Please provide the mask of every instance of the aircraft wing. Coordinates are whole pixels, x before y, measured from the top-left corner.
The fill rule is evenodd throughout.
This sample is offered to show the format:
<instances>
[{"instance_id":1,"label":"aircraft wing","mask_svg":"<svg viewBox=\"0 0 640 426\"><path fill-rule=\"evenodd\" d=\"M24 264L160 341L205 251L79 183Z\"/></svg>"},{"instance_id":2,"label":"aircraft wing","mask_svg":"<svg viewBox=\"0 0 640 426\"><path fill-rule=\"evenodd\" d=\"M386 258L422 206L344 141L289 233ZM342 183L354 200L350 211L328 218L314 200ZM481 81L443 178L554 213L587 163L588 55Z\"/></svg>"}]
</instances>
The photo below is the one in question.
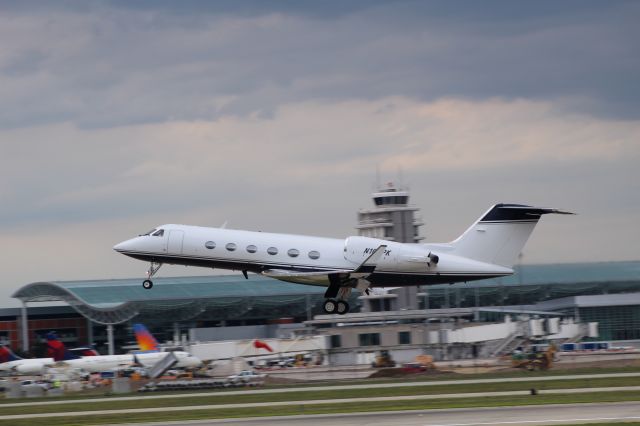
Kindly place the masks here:
<instances>
[{"instance_id":1,"label":"aircraft wing","mask_svg":"<svg viewBox=\"0 0 640 426\"><path fill-rule=\"evenodd\" d=\"M261 272L262 275L284 281L312 285L324 286L329 285L329 274L335 274L348 276L353 271L341 269L323 271L311 272L307 272L277 269L269 269Z\"/></svg>"},{"instance_id":2,"label":"aircraft wing","mask_svg":"<svg viewBox=\"0 0 640 426\"><path fill-rule=\"evenodd\" d=\"M323 286L330 285L333 277L337 277L341 281L345 281L351 278L365 278L375 271L378 260L382 257L387 246L382 244L355 269L339 269L320 271L308 272L279 269L269 269L262 272L263 275L284 281L312 285L318 285Z\"/></svg>"}]
</instances>

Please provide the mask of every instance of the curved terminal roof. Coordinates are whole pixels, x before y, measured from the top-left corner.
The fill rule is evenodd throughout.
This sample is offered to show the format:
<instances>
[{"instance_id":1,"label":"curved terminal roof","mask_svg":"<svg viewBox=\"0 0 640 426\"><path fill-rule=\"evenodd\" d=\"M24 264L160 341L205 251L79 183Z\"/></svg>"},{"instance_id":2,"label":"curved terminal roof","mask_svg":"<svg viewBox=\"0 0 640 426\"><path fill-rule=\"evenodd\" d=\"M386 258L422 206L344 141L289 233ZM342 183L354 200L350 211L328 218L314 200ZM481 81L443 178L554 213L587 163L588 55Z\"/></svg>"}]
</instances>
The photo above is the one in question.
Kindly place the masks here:
<instances>
[{"instance_id":1,"label":"curved terminal roof","mask_svg":"<svg viewBox=\"0 0 640 426\"><path fill-rule=\"evenodd\" d=\"M311 308L318 313L324 297L325 288L289 283L251 274L248 280L239 275L154 278L154 287L150 290L142 289L142 278L84 281L48 282L35 282L21 288L12 296L26 302L64 301L90 320L104 324L118 324L140 315L177 321L199 318L234 319L255 317L259 318L300 315ZM605 262L595 263L543 265L528 265L516 268L516 274L509 277L449 285L425 286L429 308L510 305L525 304L569 296L611 293L640 292L640 262Z\"/></svg>"},{"instance_id":2,"label":"curved terminal roof","mask_svg":"<svg viewBox=\"0 0 640 426\"><path fill-rule=\"evenodd\" d=\"M87 281L45 282L38 282L26 285L13 294L14 298L27 302L64 301L80 313L93 321L104 324L118 324L139 315L161 316L176 321L194 318L208 310L215 310L217 315L230 319L237 318L251 310L268 309L272 315L276 315L278 310L282 310L282 316L303 312L307 309L309 303L313 305L318 304L323 300L325 288L292 284L256 275L249 275L249 279L235 275L188 277L154 278L154 287L148 291L142 287L140 278Z\"/></svg>"},{"instance_id":3,"label":"curved terminal roof","mask_svg":"<svg viewBox=\"0 0 640 426\"><path fill-rule=\"evenodd\" d=\"M438 285L422 288L425 290L429 308L485 306L525 305L572 296L640 292L640 261L628 261L626 262L604 262L516 266L514 275L505 277L466 283L458 283L451 285Z\"/></svg>"}]
</instances>

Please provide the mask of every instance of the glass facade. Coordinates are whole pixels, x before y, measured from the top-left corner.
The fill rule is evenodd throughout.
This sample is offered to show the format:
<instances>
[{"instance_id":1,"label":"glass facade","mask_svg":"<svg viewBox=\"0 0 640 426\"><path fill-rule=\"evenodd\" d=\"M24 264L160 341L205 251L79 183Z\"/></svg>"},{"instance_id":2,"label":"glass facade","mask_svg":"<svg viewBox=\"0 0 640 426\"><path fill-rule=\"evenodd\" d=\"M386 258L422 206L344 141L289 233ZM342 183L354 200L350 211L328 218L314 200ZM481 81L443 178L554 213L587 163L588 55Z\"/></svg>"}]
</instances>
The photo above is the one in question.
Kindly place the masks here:
<instances>
[{"instance_id":1,"label":"glass facade","mask_svg":"<svg viewBox=\"0 0 640 426\"><path fill-rule=\"evenodd\" d=\"M609 282L562 284L553 283L543 284L488 284L492 279L476 283L428 286L423 288L419 301L419 309L461 308L491 306L502 306L531 305L539 302L573 296L586 295L599 295L636 292L640 292L640 281L628 282Z\"/></svg>"},{"instance_id":2,"label":"glass facade","mask_svg":"<svg viewBox=\"0 0 640 426\"><path fill-rule=\"evenodd\" d=\"M315 315L323 314L322 305L326 288L289 283L251 274L248 279L238 275L191 277L157 277L152 292L141 287L142 277L132 279L60 282L41 282L25 285L12 296L26 302L64 301L80 314L100 324L118 324L134 319L139 322L162 324L186 320L192 326L265 324L274 319L291 317L294 322L304 321ZM420 309L494 307L526 305L573 296L640 293L640 262L607 262L554 265L533 265L517 266L515 276L449 285L423 286L417 298ZM629 305L629 299L619 298L618 306L600 307L580 307L578 313L582 322L598 321L602 340L640 339L640 305ZM372 311L389 311L392 306L390 298L370 299ZM349 299L353 314L359 312L361 303L355 290ZM504 313L487 311L479 320L500 321ZM17 339L17 330L10 329L9 340ZM320 256L319 252L312 251L307 254L312 260ZM566 313L572 316L577 312L572 309ZM62 324L51 329L65 328ZM0 331L8 331L0 324ZM45 329L43 325L32 329Z\"/></svg>"},{"instance_id":3,"label":"glass facade","mask_svg":"<svg viewBox=\"0 0 640 426\"><path fill-rule=\"evenodd\" d=\"M640 306L634 305L630 306L621 306L593 307L579 308L580 321L584 322L598 322L599 337L595 340L631 340L640 339Z\"/></svg>"}]
</instances>

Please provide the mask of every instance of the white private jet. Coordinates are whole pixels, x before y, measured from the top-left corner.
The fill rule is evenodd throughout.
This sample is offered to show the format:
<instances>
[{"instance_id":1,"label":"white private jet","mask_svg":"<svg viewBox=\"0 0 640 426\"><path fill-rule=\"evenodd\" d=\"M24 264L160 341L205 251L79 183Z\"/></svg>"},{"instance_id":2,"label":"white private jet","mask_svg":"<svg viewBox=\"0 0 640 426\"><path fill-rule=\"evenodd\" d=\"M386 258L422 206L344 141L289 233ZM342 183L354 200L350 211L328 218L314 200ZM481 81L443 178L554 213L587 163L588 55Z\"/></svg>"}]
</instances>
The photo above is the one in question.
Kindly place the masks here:
<instances>
[{"instance_id":1,"label":"white private jet","mask_svg":"<svg viewBox=\"0 0 640 426\"><path fill-rule=\"evenodd\" d=\"M368 293L368 287L427 285L460 282L504 276L513 274L513 265L541 216L548 213L573 214L559 210L514 204L495 204L457 239L449 243L428 244L400 243L379 239L357 236L338 239L169 224L157 227L144 234L117 244L114 250L131 257L151 263L142 287L149 289L154 285L151 279L164 263L182 265L239 270L247 277L247 271L282 280L302 284L326 286L324 309L326 313L344 314L350 309L347 300L353 288Z\"/></svg>"}]
</instances>

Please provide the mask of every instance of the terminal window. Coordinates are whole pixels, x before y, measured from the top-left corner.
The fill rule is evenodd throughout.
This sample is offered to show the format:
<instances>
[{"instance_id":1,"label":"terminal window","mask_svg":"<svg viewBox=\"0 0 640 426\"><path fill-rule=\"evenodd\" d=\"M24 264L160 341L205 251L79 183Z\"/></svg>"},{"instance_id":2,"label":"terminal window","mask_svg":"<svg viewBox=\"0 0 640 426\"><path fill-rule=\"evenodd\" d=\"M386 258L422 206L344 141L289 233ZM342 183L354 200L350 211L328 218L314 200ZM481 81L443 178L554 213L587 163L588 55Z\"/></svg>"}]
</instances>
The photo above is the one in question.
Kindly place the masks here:
<instances>
[{"instance_id":1,"label":"terminal window","mask_svg":"<svg viewBox=\"0 0 640 426\"><path fill-rule=\"evenodd\" d=\"M331 335L330 340L331 349L332 348L338 348L342 346L341 343L341 335Z\"/></svg>"},{"instance_id":2,"label":"terminal window","mask_svg":"<svg viewBox=\"0 0 640 426\"><path fill-rule=\"evenodd\" d=\"M378 333L362 333L364 334L359 334L359 345L362 346L376 346L380 345L380 334Z\"/></svg>"},{"instance_id":3,"label":"terminal window","mask_svg":"<svg viewBox=\"0 0 640 426\"><path fill-rule=\"evenodd\" d=\"M402 331L398 333L398 340L399 344L411 344L411 335L410 331Z\"/></svg>"}]
</instances>

